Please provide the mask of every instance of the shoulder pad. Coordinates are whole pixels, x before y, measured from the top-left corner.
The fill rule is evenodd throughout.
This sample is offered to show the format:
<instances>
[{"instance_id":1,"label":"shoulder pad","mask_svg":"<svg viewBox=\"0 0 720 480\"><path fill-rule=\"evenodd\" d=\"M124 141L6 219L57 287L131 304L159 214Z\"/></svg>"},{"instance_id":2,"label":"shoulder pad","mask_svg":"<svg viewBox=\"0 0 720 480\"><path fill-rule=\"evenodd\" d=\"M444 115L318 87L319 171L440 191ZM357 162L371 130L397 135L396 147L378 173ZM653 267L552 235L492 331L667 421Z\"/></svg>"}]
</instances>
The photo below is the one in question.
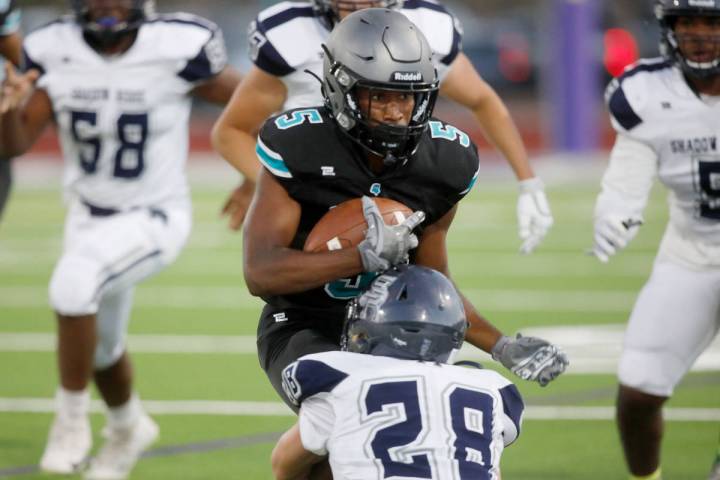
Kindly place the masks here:
<instances>
[{"instance_id":1,"label":"shoulder pad","mask_svg":"<svg viewBox=\"0 0 720 480\"><path fill-rule=\"evenodd\" d=\"M462 28L458 19L454 16L441 4L433 0L405 0L401 11L423 31L436 57L443 65L448 66L454 61L462 49Z\"/></svg>"},{"instance_id":2,"label":"shoulder pad","mask_svg":"<svg viewBox=\"0 0 720 480\"><path fill-rule=\"evenodd\" d=\"M317 21L311 5L304 2L282 2L262 11L250 25L248 33L249 51L251 59L259 68L275 76L284 76L295 71L296 67L306 61L308 55L312 54L322 40L313 36L314 28L307 28Z\"/></svg>"},{"instance_id":3,"label":"shoulder pad","mask_svg":"<svg viewBox=\"0 0 720 480\"><path fill-rule=\"evenodd\" d=\"M445 178L452 184L452 190L458 192L461 196L466 194L472 189L479 175L479 159L476 147L469 135L454 126L433 118L429 123L428 132L435 149L438 162L445 162L452 158L453 168L447 171L453 173Z\"/></svg>"},{"instance_id":4,"label":"shoulder pad","mask_svg":"<svg viewBox=\"0 0 720 480\"><path fill-rule=\"evenodd\" d=\"M261 163L276 176L284 178L292 178L294 171L303 171L313 165L323 157L317 149L323 149L322 139L327 140L327 134L324 125L332 121L325 112L324 108L298 108L283 113L267 120L261 129L256 148L256 152ZM312 141L317 138L318 142Z\"/></svg>"},{"instance_id":5,"label":"shoulder pad","mask_svg":"<svg viewBox=\"0 0 720 480\"><path fill-rule=\"evenodd\" d=\"M308 359L301 359L291 364L283 370L282 379L282 388L286 395L295 405L299 405L306 399L322 392L330 392L349 375L321 361Z\"/></svg>"},{"instance_id":6,"label":"shoulder pad","mask_svg":"<svg viewBox=\"0 0 720 480\"><path fill-rule=\"evenodd\" d=\"M146 23L148 28L158 27L159 44L156 48L157 54L170 56L181 61L183 66L176 74L190 84L209 79L222 71L227 64L227 55L222 32L216 24L202 17L192 14L181 12L177 13L158 15ZM177 41L177 35L182 35L182 42ZM166 41L169 36L172 41Z\"/></svg>"},{"instance_id":7,"label":"shoulder pad","mask_svg":"<svg viewBox=\"0 0 720 480\"><path fill-rule=\"evenodd\" d=\"M165 23L183 25L192 26L212 32L219 30L219 27L213 22L203 17L194 14L183 12L175 12L177 13L161 14L156 16L146 22L147 23L161 22Z\"/></svg>"},{"instance_id":8,"label":"shoulder pad","mask_svg":"<svg viewBox=\"0 0 720 480\"><path fill-rule=\"evenodd\" d=\"M627 131L632 130L643 122L643 111L648 99L651 88L648 84L650 78L649 74L672 67L671 63L662 59L644 60L627 67L624 73L609 84L606 90L605 99L615 127Z\"/></svg>"}]
</instances>

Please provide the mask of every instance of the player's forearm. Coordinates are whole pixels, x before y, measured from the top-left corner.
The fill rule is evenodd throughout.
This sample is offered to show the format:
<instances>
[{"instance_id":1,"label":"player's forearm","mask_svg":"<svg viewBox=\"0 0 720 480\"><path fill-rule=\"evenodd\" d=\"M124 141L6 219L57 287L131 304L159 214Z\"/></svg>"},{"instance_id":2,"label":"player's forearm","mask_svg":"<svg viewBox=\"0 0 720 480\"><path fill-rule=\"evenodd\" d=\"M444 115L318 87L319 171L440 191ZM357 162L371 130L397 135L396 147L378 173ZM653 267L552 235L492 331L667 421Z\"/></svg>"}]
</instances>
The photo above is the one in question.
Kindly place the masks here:
<instances>
[{"instance_id":1,"label":"player's forearm","mask_svg":"<svg viewBox=\"0 0 720 480\"><path fill-rule=\"evenodd\" d=\"M602 190L598 197L595 208L595 218L610 214L618 214L633 217L641 216L646 206L653 183L657 173L657 155L652 148L639 141L624 135L618 135L610 156L610 160L602 181Z\"/></svg>"},{"instance_id":2,"label":"player's forearm","mask_svg":"<svg viewBox=\"0 0 720 480\"><path fill-rule=\"evenodd\" d=\"M354 248L318 253L309 253L287 248L275 248L261 253L244 251L244 271L246 283L250 293L256 296L279 295L303 292L312 289L341 278L353 277L362 271L362 264L358 250Z\"/></svg>"},{"instance_id":3,"label":"player's forearm","mask_svg":"<svg viewBox=\"0 0 720 480\"><path fill-rule=\"evenodd\" d=\"M222 157L242 174L247 179L253 182L256 182L261 166L255 153L256 137L244 131L225 123L222 118L216 123L212 131L212 143L214 148Z\"/></svg>"},{"instance_id":4,"label":"player's forearm","mask_svg":"<svg viewBox=\"0 0 720 480\"><path fill-rule=\"evenodd\" d=\"M26 126L21 113L16 110L11 110L0 117L0 156L5 157L15 157L23 154L31 147L34 139L28 134Z\"/></svg>"},{"instance_id":5,"label":"player's forearm","mask_svg":"<svg viewBox=\"0 0 720 480\"><path fill-rule=\"evenodd\" d=\"M490 354L492 348L502 335L502 332L495 327L476 310L472 304L463 296L463 302L469 326L466 332L465 341Z\"/></svg>"},{"instance_id":6,"label":"player's forearm","mask_svg":"<svg viewBox=\"0 0 720 480\"><path fill-rule=\"evenodd\" d=\"M497 94L492 90L483 100L472 109L473 113L481 126L486 139L502 153L512 168L518 180L524 180L535 176L529 161L528 156L521 137L509 112Z\"/></svg>"}]
</instances>

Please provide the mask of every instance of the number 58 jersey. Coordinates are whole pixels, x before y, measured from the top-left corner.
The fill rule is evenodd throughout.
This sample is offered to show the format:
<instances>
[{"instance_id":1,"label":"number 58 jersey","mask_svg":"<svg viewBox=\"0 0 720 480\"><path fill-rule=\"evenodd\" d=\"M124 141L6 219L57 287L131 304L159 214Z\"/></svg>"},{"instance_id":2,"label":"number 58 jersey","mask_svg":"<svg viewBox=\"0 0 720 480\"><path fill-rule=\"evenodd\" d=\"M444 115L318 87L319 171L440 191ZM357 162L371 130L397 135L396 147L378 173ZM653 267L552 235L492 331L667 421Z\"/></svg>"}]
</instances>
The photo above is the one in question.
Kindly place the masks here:
<instances>
[{"instance_id":1,"label":"number 58 jersey","mask_svg":"<svg viewBox=\"0 0 720 480\"><path fill-rule=\"evenodd\" d=\"M188 153L188 128L191 105L190 91L195 85L219 73L226 65L226 53L220 29L207 20L188 14L154 16L142 25L132 46L121 55L105 56L95 51L85 40L81 29L72 17L65 17L31 33L24 42L25 67L38 69L41 74L37 86L46 91L51 101L65 162L64 184L67 195L101 207L123 209L142 206L188 202L189 193L185 173L185 165Z\"/></svg>"},{"instance_id":2,"label":"number 58 jersey","mask_svg":"<svg viewBox=\"0 0 720 480\"><path fill-rule=\"evenodd\" d=\"M524 406L518 390L512 383L494 371L344 352L325 352L305 356L286 368L283 374L283 388L288 397L301 405L299 423L301 440L305 449L319 455L329 455L334 478L346 480L397 478L446 480L492 480L500 478L500 457L505 446L513 442L519 434Z\"/></svg>"}]
</instances>

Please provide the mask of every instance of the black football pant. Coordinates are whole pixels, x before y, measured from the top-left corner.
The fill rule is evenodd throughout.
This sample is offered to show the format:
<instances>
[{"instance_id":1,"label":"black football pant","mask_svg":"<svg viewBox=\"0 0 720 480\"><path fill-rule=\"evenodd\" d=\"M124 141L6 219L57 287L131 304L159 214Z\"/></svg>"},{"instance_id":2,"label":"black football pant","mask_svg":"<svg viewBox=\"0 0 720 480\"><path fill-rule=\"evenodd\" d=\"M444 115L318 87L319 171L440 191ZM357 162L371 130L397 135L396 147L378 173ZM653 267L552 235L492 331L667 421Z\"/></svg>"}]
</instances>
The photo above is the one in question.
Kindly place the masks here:
<instances>
[{"instance_id":1,"label":"black football pant","mask_svg":"<svg viewBox=\"0 0 720 480\"><path fill-rule=\"evenodd\" d=\"M304 309L279 309L269 306L265 306L259 323L257 343L259 362L269 379L273 387L285 403L297 412L299 407L291 403L283 391L282 384L282 372L289 365L303 356L308 354L340 350L340 339L344 317L342 312L315 311Z\"/></svg>"},{"instance_id":2,"label":"black football pant","mask_svg":"<svg viewBox=\"0 0 720 480\"><path fill-rule=\"evenodd\" d=\"M0 158L0 219L1 219L8 198L10 193L12 181L11 166L11 161L8 159Z\"/></svg>"}]
</instances>

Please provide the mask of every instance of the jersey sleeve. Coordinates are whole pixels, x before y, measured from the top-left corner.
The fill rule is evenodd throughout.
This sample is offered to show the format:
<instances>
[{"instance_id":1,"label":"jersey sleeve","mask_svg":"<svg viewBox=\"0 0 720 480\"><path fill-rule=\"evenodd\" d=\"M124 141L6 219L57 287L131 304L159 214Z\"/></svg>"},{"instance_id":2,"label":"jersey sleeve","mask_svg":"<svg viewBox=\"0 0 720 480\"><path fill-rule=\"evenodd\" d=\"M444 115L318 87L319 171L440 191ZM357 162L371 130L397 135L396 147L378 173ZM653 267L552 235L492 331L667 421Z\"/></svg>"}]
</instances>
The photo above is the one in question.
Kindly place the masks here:
<instances>
[{"instance_id":1,"label":"jersey sleeve","mask_svg":"<svg viewBox=\"0 0 720 480\"><path fill-rule=\"evenodd\" d=\"M479 176L480 163L477 148L468 135L454 126L434 119L429 122L430 137L436 143L439 166L444 176L448 203L453 206L472 190Z\"/></svg>"},{"instance_id":2,"label":"jersey sleeve","mask_svg":"<svg viewBox=\"0 0 720 480\"><path fill-rule=\"evenodd\" d=\"M637 217L642 218L642 214L646 206L658 169L658 158L656 152L648 145L625 134L619 133L610 155L610 161L602 179L602 188L595 205L595 218L600 218L612 214L624 216L631 218Z\"/></svg>"},{"instance_id":3,"label":"jersey sleeve","mask_svg":"<svg viewBox=\"0 0 720 480\"><path fill-rule=\"evenodd\" d=\"M258 137L256 148L256 154L263 167L271 173L291 195L297 194L302 190L307 188L308 182L314 181L312 171L320 171L319 167L315 168L322 159L321 152L326 153L328 146L328 136L329 132L327 123L333 121L325 114L323 109L313 108L301 108L287 111L268 119L263 126Z\"/></svg>"},{"instance_id":4,"label":"jersey sleeve","mask_svg":"<svg viewBox=\"0 0 720 480\"><path fill-rule=\"evenodd\" d=\"M287 188L290 184L294 183L294 178L293 173L290 168L290 162L286 160L287 153L283 147L285 143L282 137L282 133L278 131L275 125L276 118L271 117L264 124L258 136L256 146L256 154L261 164L268 171Z\"/></svg>"},{"instance_id":5,"label":"jersey sleeve","mask_svg":"<svg viewBox=\"0 0 720 480\"><path fill-rule=\"evenodd\" d=\"M278 77L282 77L291 73L296 70L282 57L278 50L269 39L267 33L268 26L266 22L257 17L250 25L248 32L248 42L250 59L256 66L267 73Z\"/></svg>"},{"instance_id":6,"label":"jersey sleeve","mask_svg":"<svg viewBox=\"0 0 720 480\"><path fill-rule=\"evenodd\" d=\"M438 76L442 82L452 64L462 50L462 39L463 33L460 21L440 3L434 0L406 0L402 12L421 29L426 37L433 51L434 60L438 71Z\"/></svg>"},{"instance_id":7,"label":"jersey sleeve","mask_svg":"<svg viewBox=\"0 0 720 480\"><path fill-rule=\"evenodd\" d=\"M191 23L197 27L205 30L205 34L197 47L191 51L177 75L189 83L198 83L208 80L218 74L226 67L228 60L226 48L222 32L217 25L201 17L189 16L187 23Z\"/></svg>"},{"instance_id":8,"label":"jersey sleeve","mask_svg":"<svg viewBox=\"0 0 720 480\"><path fill-rule=\"evenodd\" d=\"M605 93L605 99L608 109L612 126L617 132L642 141L646 141L656 133L653 129L653 118L657 113L653 106L656 102L653 96L660 86L656 76L653 72L669 68L668 62L656 59L642 60L628 67L622 75L610 82Z\"/></svg>"},{"instance_id":9,"label":"jersey sleeve","mask_svg":"<svg viewBox=\"0 0 720 480\"><path fill-rule=\"evenodd\" d=\"M20 10L16 8L16 4L15 0L6 1L4 2L0 2L0 24L0 36L9 36L19 31L21 18L21 14Z\"/></svg>"},{"instance_id":10,"label":"jersey sleeve","mask_svg":"<svg viewBox=\"0 0 720 480\"><path fill-rule=\"evenodd\" d=\"M301 441L305 449L317 455L322 456L327 455L327 444L332 432L335 420L335 413L331 403L328 399L326 395L316 395L307 399L303 403L299 413L299 425Z\"/></svg>"},{"instance_id":11,"label":"jersey sleeve","mask_svg":"<svg viewBox=\"0 0 720 480\"><path fill-rule=\"evenodd\" d=\"M511 383L499 389L502 400L503 412L503 430L502 435L505 446L512 444L518 437L521 430L522 418L524 410L524 403L520 394L516 386Z\"/></svg>"},{"instance_id":12,"label":"jersey sleeve","mask_svg":"<svg viewBox=\"0 0 720 480\"><path fill-rule=\"evenodd\" d=\"M331 366L323 361L312 359L301 359L284 368L282 376L282 388L287 397L296 405L302 405L305 400L322 393L329 393L340 383L348 377L348 374Z\"/></svg>"}]
</instances>

